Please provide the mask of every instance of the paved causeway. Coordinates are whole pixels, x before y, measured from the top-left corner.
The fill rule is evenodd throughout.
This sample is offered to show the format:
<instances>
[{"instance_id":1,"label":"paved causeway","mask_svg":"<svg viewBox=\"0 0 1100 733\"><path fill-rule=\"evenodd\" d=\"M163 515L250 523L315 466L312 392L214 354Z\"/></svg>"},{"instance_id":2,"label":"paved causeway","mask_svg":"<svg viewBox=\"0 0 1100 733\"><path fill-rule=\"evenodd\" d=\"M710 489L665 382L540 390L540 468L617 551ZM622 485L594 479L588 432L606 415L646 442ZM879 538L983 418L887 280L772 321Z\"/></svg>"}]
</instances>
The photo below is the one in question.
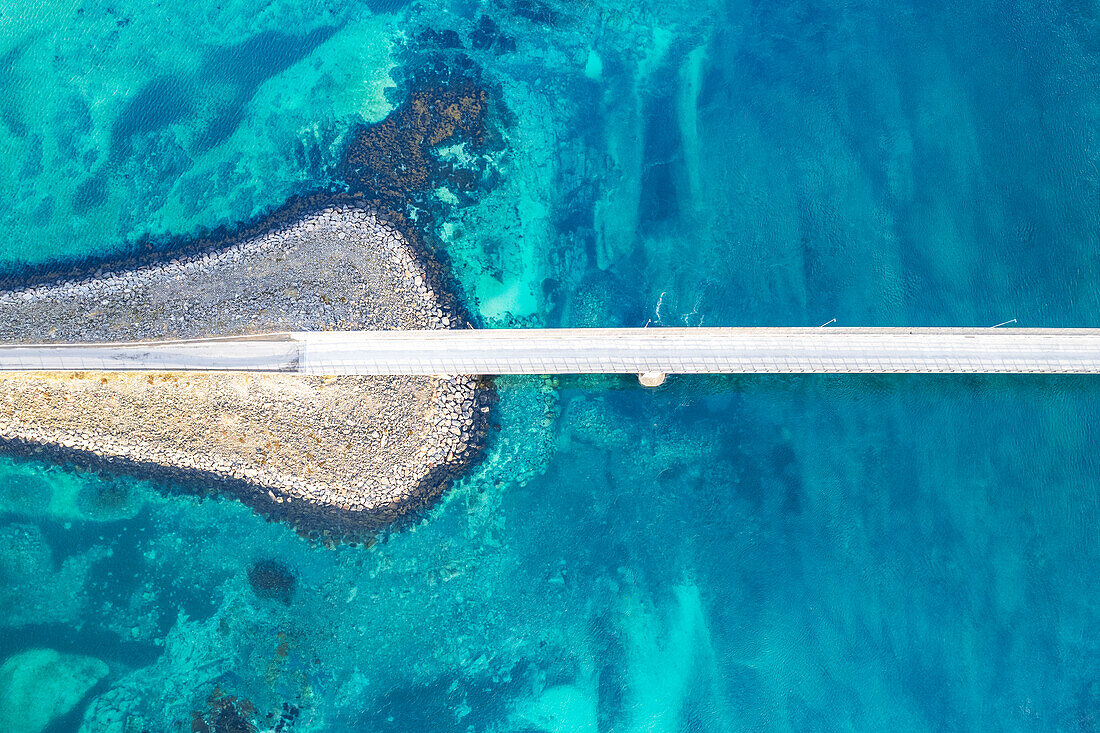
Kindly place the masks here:
<instances>
[{"instance_id":1,"label":"paved causeway","mask_svg":"<svg viewBox=\"0 0 1100 733\"><path fill-rule=\"evenodd\" d=\"M457 374L664 373L1100 373L1100 329L948 328L697 328L490 329L472 330L293 332L245 338L103 344L0 344L0 370L200 370L287 371L308 374Z\"/></svg>"}]
</instances>

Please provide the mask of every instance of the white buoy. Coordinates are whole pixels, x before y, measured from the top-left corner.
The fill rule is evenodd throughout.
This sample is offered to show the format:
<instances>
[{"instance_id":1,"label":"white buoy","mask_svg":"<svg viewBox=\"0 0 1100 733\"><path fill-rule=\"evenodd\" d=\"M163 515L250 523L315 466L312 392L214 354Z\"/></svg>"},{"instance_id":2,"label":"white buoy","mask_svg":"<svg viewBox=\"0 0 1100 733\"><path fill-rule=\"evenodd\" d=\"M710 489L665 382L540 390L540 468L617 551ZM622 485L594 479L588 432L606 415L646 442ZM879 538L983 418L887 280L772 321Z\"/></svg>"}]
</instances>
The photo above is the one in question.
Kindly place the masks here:
<instances>
[{"instance_id":1,"label":"white buoy","mask_svg":"<svg viewBox=\"0 0 1100 733\"><path fill-rule=\"evenodd\" d=\"M654 371L648 371L643 373L638 374L639 381L643 386L652 388L657 387L663 384L666 378L666 374L664 372Z\"/></svg>"}]
</instances>

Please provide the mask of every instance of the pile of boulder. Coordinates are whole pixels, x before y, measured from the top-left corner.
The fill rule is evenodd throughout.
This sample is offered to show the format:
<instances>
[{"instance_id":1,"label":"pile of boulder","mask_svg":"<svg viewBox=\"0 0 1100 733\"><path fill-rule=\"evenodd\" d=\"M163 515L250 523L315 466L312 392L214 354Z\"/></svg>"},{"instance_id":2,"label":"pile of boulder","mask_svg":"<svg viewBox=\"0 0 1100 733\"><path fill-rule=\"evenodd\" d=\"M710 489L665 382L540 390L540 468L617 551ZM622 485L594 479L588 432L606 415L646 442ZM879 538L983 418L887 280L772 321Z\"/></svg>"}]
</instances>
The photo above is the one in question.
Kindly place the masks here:
<instances>
[{"instance_id":1,"label":"pile of boulder","mask_svg":"<svg viewBox=\"0 0 1100 733\"><path fill-rule=\"evenodd\" d=\"M200 491L226 490L267 515L289 519L307 531L339 534L379 528L428 506L481 452L492 392L481 379L461 375L415 376L321 376L220 372L0 372L0 447L11 453L34 454L84 466L146 476ZM81 276L0 292L0 340L8 342L95 342L244 335L284 331L465 328L469 323L443 285L439 266L414 242L375 213L348 200L311 208L200 250L116 270L106 265Z\"/></svg>"}]
</instances>

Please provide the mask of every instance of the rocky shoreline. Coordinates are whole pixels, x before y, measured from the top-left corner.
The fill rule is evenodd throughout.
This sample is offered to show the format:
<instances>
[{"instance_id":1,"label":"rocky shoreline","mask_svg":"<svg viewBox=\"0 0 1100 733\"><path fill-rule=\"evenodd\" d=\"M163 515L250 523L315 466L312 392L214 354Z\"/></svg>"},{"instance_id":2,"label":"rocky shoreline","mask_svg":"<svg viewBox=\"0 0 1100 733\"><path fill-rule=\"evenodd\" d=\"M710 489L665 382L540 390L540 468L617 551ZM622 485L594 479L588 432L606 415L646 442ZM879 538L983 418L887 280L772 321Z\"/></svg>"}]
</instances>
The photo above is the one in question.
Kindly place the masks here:
<instances>
[{"instance_id":1,"label":"rocky shoreline","mask_svg":"<svg viewBox=\"0 0 1100 733\"><path fill-rule=\"evenodd\" d=\"M286 374L190 373L0 372L0 447L5 453L63 460L82 467L147 477L206 494L213 489L235 496L268 517L288 520L311 536L347 536L374 532L429 506L481 454L493 392L483 380L463 376L413 377L310 377ZM101 265L87 275L0 292L0 341L95 341L239 335L287 330L459 328L470 324L445 286L442 269L414 241L353 198L315 197L294 202L252 228L195 249L120 269Z\"/></svg>"}]
</instances>

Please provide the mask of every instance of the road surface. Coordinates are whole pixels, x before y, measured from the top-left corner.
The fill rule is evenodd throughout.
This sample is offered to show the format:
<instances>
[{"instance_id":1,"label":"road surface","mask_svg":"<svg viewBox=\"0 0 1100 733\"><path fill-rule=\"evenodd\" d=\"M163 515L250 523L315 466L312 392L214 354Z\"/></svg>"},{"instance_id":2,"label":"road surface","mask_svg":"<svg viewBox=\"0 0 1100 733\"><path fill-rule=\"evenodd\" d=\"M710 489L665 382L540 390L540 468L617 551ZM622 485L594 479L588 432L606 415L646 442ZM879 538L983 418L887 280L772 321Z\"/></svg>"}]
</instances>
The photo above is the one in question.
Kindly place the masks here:
<instances>
[{"instance_id":1,"label":"road surface","mask_svg":"<svg viewBox=\"0 0 1100 733\"><path fill-rule=\"evenodd\" d=\"M438 374L699 373L1100 373L1100 329L946 328L698 328L488 329L474 330L292 332L245 338L101 344L0 344L0 370L212 370L296 372L306 374Z\"/></svg>"}]
</instances>

